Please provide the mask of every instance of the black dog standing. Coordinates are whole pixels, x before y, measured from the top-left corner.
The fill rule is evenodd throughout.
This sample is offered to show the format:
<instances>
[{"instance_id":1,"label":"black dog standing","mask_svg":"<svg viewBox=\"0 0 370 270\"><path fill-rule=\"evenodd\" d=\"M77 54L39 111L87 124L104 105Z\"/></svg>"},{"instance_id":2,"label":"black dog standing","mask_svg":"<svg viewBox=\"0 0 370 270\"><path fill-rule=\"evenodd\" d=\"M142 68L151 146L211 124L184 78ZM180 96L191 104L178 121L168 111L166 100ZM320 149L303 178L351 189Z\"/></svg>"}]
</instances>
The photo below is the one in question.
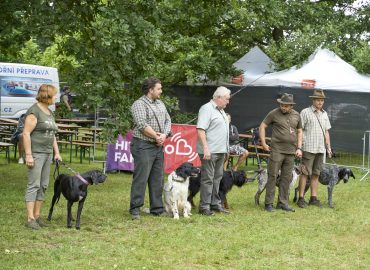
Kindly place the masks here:
<instances>
[{"instance_id":1,"label":"black dog standing","mask_svg":"<svg viewBox=\"0 0 370 270\"><path fill-rule=\"evenodd\" d=\"M220 182L219 191L218 193L220 197L221 201L221 205L226 209L233 209L228 205L226 195L232 188L235 184L238 187L242 187L248 181L246 175L244 171L234 171L232 175L230 171L223 171L223 176ZM187 200L191 203L192 207L196 207L193 201L193 199L200 190L200 185L201 173L199 172L198 176L194 176L190 177L189 184L189 195ZM200 170L201 167L196 167Z\"/></svg>"},{"instance_id":2,"label":"black dog standing","mask_svg":"<svg viewBox=\"0 0 370 270\"><path fill-rule=\"evenodd\" d=\"M67 219L67 228L72 228L71 222L75 220L72 218L71 209L74 202L79 202L77 214L77 218L75 227L78 231L80 228L79 223L82 210L84 202L87 196L87 188L89 184L93 184L97 185L106 181L107 176L103 174L97 170L92 170L81 175L82 179L77 176L72 177L71 175L67 174L62 174L57 177L54 184L54 195L52 200L52 204L49 213L48 220L50 221L52 216L54 204L59 201L60 196L61 192L68 202L67 205L68 214Z\"/></svg>"}]
</instances>

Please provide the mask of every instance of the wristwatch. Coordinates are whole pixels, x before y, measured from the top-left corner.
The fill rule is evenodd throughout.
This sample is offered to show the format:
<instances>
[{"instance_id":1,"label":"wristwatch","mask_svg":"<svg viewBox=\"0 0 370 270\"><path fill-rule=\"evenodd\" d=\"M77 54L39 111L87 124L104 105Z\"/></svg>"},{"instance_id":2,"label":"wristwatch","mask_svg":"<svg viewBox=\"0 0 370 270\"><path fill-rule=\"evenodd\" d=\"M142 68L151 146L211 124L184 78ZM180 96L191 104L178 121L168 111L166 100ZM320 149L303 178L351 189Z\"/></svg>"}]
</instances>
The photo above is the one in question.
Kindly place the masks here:
<instances>
[{"instance_id":1,"label":"wristwatch","mask_svg":"<svg viewBox=\"0 0 370 270\"><path fill-rule=\"evenodd\" d=\"M331 151L330 147L329 149L328 147L327 150Z\"/></svg>"},{"instance_id":2,"label":"wristwatch","mask_svg":"<svg viewBox=\"0 0 370 270\"><path fill-rule=\"evenodd\" d=\"M302 148L297 148L298 151L298 149L301 150L303 152Z\"/></svg>"}]
</instances>

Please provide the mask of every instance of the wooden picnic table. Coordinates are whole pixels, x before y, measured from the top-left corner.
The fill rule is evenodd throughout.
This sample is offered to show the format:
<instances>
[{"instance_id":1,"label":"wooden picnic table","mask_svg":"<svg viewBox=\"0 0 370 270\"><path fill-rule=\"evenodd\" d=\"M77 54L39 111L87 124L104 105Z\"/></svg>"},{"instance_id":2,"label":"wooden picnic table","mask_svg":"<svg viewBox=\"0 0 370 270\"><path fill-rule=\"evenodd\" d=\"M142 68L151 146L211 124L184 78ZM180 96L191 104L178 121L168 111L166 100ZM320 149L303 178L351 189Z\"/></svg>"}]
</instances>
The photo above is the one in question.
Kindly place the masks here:
<instances>
[{"instance_id":1,"label":"wooden picnic table","mask_svg":"<svg viewBox=\"0 0 370 270\"><path fill-rule=\"evenodd\" d=\"M6 122L8 123L1 122L3 123L0 123L0 126L5 126L14 127L15 125L15 127L19 124L15 123Z\"/></svg>"},{"instance_id":2,"label":"wooden picnic table","mask_svg":"<svg viewBox=\"0 0 370 270\"><path fill-rule=\"evenodd\" d=\"M252 139L252 135L243 134L239 134L239 138L241 138ZM271 140L271 137L265 137L266 140Z\"/></svg>"},{"instance_id":3,"label":"wooden picnic table","mask_svg":"<svg viewBox=\"0 0 370 270\"><path fill-rule=\"evenodd\" d=\"M72 147L73 139L73 135L76 135L77 133L76 131L60 130L58 130L57 133L61 139L65 139L68 142L70 142L70 162L71 164L72 154Z\"/></svg>"},{"instance_id":4,"label":"wooden picnic table","mask_svg":"<svg viewBox=\"0 0 370 270\"><path fill-rule=\"evenodd\" d=\"M75 125L64 124L56 123L57 126L62 129L68 129L75 130L81 128L81 126Z\"/></svg>"},{"instance_id":5,"label":"wooden picnic table","mask_svg":"<svg viewBox=\"0 0 370 270\"><path fill-rule=\"evenodd\" d=\"M80 122L80 124L84 123L88 124L92 124L96 121L95 120L79 119L56 119L56 122L66 122L79 124Z\"/></svg>"},{"instance_id":6,"label":"wooden picnic table","mask_svg":"<svg viewBox=\"0 0 370 270\"><path fill-rule=\"evenodd\" d=\"M5 118L0 118L0 122L1 121L9 123L16 123L17 125L18 121L16 120Z\"/></svg>"},{"instance_id":7,"label":"wooden picnic table","mask_svg":"<svg viewBox=\"0 0 370 270\"><path fill-rule=\"evenodd\" d=\"M2 124L0 121L0 126L5 126L9 127L9 129L9 130L14 131L16 128L18 124L16 123L12 123L8 122L6 123L2 122ZM11 126L12 128L11 130L10 128Z\"/></svg>"}]
</instances>

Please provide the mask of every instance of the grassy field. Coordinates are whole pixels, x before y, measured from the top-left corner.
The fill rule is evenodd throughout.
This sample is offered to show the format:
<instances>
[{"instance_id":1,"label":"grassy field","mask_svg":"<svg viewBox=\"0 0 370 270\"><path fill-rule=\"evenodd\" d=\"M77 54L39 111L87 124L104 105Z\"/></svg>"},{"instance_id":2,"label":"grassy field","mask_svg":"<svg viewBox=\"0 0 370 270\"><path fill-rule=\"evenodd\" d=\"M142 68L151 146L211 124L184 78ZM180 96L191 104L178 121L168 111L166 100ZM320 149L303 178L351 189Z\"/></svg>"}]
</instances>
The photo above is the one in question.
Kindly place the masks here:
<instances>
[{"instance_id":1,"label":"grassy field","mask_svg":"<svg viewBox=\"0 0 370 270\"><path fill-rule=\"evenodd\" d=\"M370 221L368 191L370 180L358 181L366 173L357 169L353 170L356 177L346 184L342 182L336 186L333 193L334 209L329 208L327 202L327 187L319 186L318 198L325 204L325 208L310 207L306 209L300 209L292 201L293 193L290 197L290 205L296 208L296 213L289 213L278 210L273 213L264 212L264 207L254 205L254 196L257 190L257 182L248 183L241 188L234 187L228 195L228 202L233 208L230 215L218 214L214 217L206 217L198 214L198 209L192 209L193 216L188 220L181 217L179 222L166 217L153 217L142 213L141 221L132 221L128 212L132 174L124 173L109 175L105 184L89 186L89 193L82 212L80 231L66 228L67 216L66 201L63 197L54 209L51 227L39 231L25 229L26 213L24 198L27 182L26 166L17 164L14 158L9 166L4 156L0 154L0 194L2 199L0 203L0 269L7 269L370 269L369 225ZM82 165L75 157L70 167L81 173L93 169L101 169L102 163L88 164L87 158ZM47 191L41 216L46 220L53 193L53 188L52 167L49 189ZM248 167L239 167L244 170L257 169L250 162ZM63 151L63 159L69 161L67 151ZM77 205L73 206L73 215L76 219ZM150 206L147 195L144 207ZM63 167L61 173L69 173ZM194 202L199 203L199 194ZM260 198L263 203L264 193Z\"/></svg>"}]
</instances>

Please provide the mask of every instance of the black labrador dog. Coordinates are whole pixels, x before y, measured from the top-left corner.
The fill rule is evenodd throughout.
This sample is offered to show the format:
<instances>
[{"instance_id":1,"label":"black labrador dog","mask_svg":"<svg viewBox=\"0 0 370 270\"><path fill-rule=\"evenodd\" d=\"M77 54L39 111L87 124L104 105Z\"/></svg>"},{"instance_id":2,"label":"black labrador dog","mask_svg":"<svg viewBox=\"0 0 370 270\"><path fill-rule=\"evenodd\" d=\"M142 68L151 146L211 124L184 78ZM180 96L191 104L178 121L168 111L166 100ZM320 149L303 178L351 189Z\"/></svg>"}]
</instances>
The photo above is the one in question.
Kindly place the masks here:
<instances>
[{"instance_id":1,"label":"black labrador dog","mask_svg":"<svg viewBox=\"0 0 370 270\"><path fill-rule=\"evenodd\" d=\"M221 205L226 209L233 209L227 204L226 194L231 190L234 185L241 187L248 181L245 171L236 171L232 173L229 171L224 171L223 176L220 183L219 190L219 194L221 201ZM196 177L190 177L189 182L189 189L190 193L187 200L191 203L192 207L196 207L193 201L193 199L200 190L200 186L201 172ZM200 166L196 168L201 168Z\"/></svg>"},{"instance_id":2,"label":"black labrador dog","mask_svg":"<svg viewBox=\"0 0 370 270\"><path fill-rule=\"evenodd\" d=\"M86 181L86 183L77 176L72 177L71 175L67 174L62 174L57 177L54 184L54 195L52 200L52 204L49 213L48 220L50 221L52 216L54 204L59 201L61 192L68 202L67 207L68 212L67 221L67 228L72 228L71 222L75 220L72 218L71 209L74 202L79 202L76 222L75 226L78 231L80 228L79 223L82 210L84 202L87 196L87 188L89 184L93 184L97 185L106 181L107 176L103 174L97 170L92 170L80 175Z\"/></svg>"},{"instance_id":3,"label":"black labrador dog","mask_svg":"<svg viewBox=\"0 0 370 270\"><path fill-rule=\"evenodd\" d=\"M333 209L332 195L333 189L335 185L336 185L343 179L344 183L348 183L349 177L353 177L354 180L356 178L355 177L353 173L349 168L341 167L330 166L324 165L322 170L319 176L319 182L324 185L328 185L328 199L329 207ZM310 180L311 176L308 176L304 192L304 195L310 187ZM297 194L299 190L299 186L295 190L295 196L293 200L293 202L297 202Z\"/></svg>"}]
</instances>

